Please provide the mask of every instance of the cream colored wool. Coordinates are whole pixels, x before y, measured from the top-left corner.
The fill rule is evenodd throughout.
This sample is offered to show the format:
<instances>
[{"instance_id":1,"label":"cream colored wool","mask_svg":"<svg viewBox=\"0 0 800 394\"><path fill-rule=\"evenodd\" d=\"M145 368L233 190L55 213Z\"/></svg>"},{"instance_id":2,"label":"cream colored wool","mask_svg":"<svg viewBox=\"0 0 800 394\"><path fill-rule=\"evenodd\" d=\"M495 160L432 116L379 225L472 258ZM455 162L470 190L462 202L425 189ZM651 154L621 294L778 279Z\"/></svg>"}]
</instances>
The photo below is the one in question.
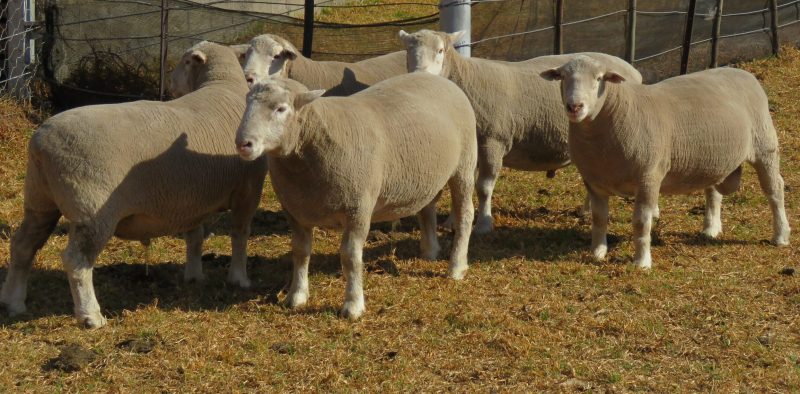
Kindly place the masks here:
<instances>
[{"instance_id":1,"label":"cream colored wool","mask_svg":"<svg viewBox=\"0 0 800 394\"><path fill-rule=\"evenodd\" d=\"M232 213L232 260L228 280L247 288L250 283L246 274L246 244L252 217L259 201L267 167L266 158L246 163L239 158L232 140L244 110L247 87L234 53L224 46L203 42L187 50L172 75L172 92L180 98L167 102L140 101L122 104L85 106L61 113L45 121L31 137L25 186L24 220L11 241L11 261L0 299L12 314L24 312L28 274L35 254L43 246L62 214L69 222L69 242L62 256L72 292L76 316L80 324L93 328L106 324L94 294L92 268L96 258L112 236L145 242L154 237L186 232L187 256L186 279L199 279L203 277L201 262L204 221L218 212L230 209Z\"/></svg>"},{"instance_id":2,"label":"cream colored wool","mask_svg":"<svg viewBox=\"0 0 800 394\"><path fill-rule=\"evenodd\" d=\"M424 30L411 34L401 31L399 35L407 50L408 72L423 71L448 78L461 88L470 100L476 114L479 154L477 191L479 202L475 233L483 233L491 231L493 224L491 213L491 198L496 181L502 167L528 171L552 171L570 164L567 141L568 121L562 110L558 85L536 78L541 71L563 64L575 55L544 56L521 62L508 62L474 58L463 58L451 44L461 35ZM641 83L641 74L622 59L601 53L587 53L593 58L618 67L630 81Z\"/></svg>"},{"instance_id":3,"label":"cream colored wool","mask_svg":"<svg viewBox=\"0 0 800 394\"><path fill-rule=\"evenodd\" d=\"M272 34L263 34L252 39L248 45L239 45L233 46L238 53L245 75L249 82L257 82L265 78L279 76L296 80L310 89L326 89L325 96L347 96L362 90L380 81L406 73L405 60L405 51L395 52L353 63L334 61L315 61L305 57L286 39Z\"/></svg>"},{"instance_id":4,"label":"cream colored wool","mask_svg":"<svg viewBox=\"0 0 800 394\"><path fill-rule=\"evenodd\" d=\"M547 80L561 80L562 99L570 117L569 148L572 159L588 186L592 200L592 250L596 259L604 259L607 251L606 235L608 210L608 197L612 195L635 196L633 225L636 251L633 264L643 268L651 267L650 234L653 218L658 216L658 199L660 194L683 194L705 189L706 201L704 235L714 238L721 233L720 207L722 195L732 193L739 188L742 164L746 162L754 166L773 213L773 242L778 245L788 245L790 230L784 208L784 183L779 171L778 138L771 119L767 96L754 76L743 70L728 68L713 69L668 79L653 85L627 84L616 68L581 55L540 75Z\"/></svg>"},{"instance_id":5,"label":"cream colored wool","mask_svg":"<svg viewBox=\"0 0 800 394\"><path fill-rule=\"evenodd\" d=\"M276 194L287 214L292 231L293 278L286 302L292 308L306 303L308 296L308 267L311 251L312 229L316 227L342 228L341 260L347 284L342 316L357 319L365 310L362 283L363 268L362 251L371 222L390 221L418 213L422 234L421 247L423 258L436 259L440 249L436 233L436 202L444 185L450 186L455 217L455 232L448 276L461 279L467 269L467 252L473 214L472 195L477 154L474 115L468 100L456 85L443 78L418 73L403 75L389 79L348 97L319 97L323 91L299 93L282 78L255 84L248 97L248 106L237 135L237 143L243 158L253 159L265 153L269 156L270 176Z\"/></svg>"}]
</instances>

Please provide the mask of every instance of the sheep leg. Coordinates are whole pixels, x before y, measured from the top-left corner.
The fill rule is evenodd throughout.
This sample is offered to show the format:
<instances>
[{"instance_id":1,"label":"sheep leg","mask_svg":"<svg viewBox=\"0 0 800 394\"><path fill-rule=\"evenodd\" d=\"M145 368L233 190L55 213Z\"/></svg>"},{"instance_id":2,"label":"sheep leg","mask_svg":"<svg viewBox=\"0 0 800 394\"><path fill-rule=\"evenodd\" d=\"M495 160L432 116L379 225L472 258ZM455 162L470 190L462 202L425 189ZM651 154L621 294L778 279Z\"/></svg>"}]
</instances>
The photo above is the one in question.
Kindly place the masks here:
<instances>
[{"instance_id":1,"label":"sheep leg","mask_svg":"<svg viewBox=\"0 0 800 394\"><path fill-rule=\"evenodd\" d=\"M641 184L637 193L634 208L633 222L635 254L633 264L641 269L649 269L652 264L652 260L650 251L651 235L654 214L657 208L659 191L660 187L658 183L648 184L648 183Z\"/></svg>"},{"instance_id":2,"label":"sheep leg","mask_svg":"<svg viewBox=\"0 0 800 394\"><path fill-rule=\"evenodd\" d=\"M590 200L590 204L592 215L592 230L591 234L592 238L591 249L593 256L597 261L601 261L605 259L608 250L607 241L608 211L608 196L599 194L594 191L587 185L587 189Z\"/></svg>"},{"instance_id":3,"label":"sheep leg","mask_svg":"<svg viewBox=\"0 0 800 394\"><path fill-rule=\"evenodd\" d=\"M428 260L436 260L441 249L438 241L436 229L436 204L438 199L438 195L434 200L421 210L417 215L421 232L421 238L420 245L422 258Z\"/></svg>"},{"instance_id":4,"label":"sheep leg","mask_svg":"<svg viewBox=\"0 0 800 394\"><path fill-rule=\"evenodd\" d=\"M227 278L228 283L234 284L246 289L251 286L251 282L247 274L247 243L250 232L250 223L252 215L245 218L239 218L234 214L231 236L232 256Z\"/></svg>"},{"instance_id":5,"label":"sheep leg","mask_svg":"<svg viewBox=\"0 0 800 394\"><path fill-rule=\"evenodd\" d=\"M58 211L52 212L38 212L26 209L22 223L12 237L10 248L10 261L5 281L0 292L0 304L4 304L10 316L18 315L26 311L25 301L27 293L28 276L36 253L41 249L52 232L61 215Z\"/></svg>"},{"instance_id":6,"label":"sheep leg","mask_svg":"<svg viewBox=\"0 0 800 394\"><path fill-rule=\"evenodd\" d=\"M449 183L452 199L452 212L455 213L455 231L448 273L448 277L457 280L463 279L468 267L468 261L467 257L468 253L469 240L472 229L471 225L474 215L474 208L472 202L472 197L474 186L474 172L471 168L467 168L455 177L451 179Z\"/></svg>"},{"instance_id":7,"label":"sheep leg","mask_svg":"<svg viewBox=\"0 0 800 394\"><path fill-rule=\"evenodd\" d=\"M485 234L493 230L492 205L492 196L494 187L499 176L506 150L499 141L489 140L479 146L478 165L478 174L477 191L479 204L478 211L478 217L473 231L477 234Z\"/></svg>"},{"instance_id":8,"label":"sheep leg","mask_svg":"<svg viewBox=\"0 0 800 394\"><path fill-rule=\"evenodd\" d=\"M111 231L104 230L102 226L78 224L72 224L70 228L68 245L62 253L62 259L69 281L74 304L74 312L79 324L87 328L98 328L106 325L106 320L102 315L95 294L93 283L93 265L95 260L111 235Z\"/></svg>"},{"instance_id":9,"label":"sheep leg","mask_svg":"<svg viewBox=\"0 0 800 394\"><path fill-rule=\"evenodd\" d=\"M705 189L706 205L705 210L703 235L704 235L710 238L715 238L722 232L721 211L722 194L713 186Z\"/></svg>"},{"instance_id":10,"label":"sheep leg","mask_svg":"<svg viewBox=\"0 0 800 394\"><path fill-rule=\"evenodd\" d=\"M779 161L777 152L774 152L770 155L755 162L753 165L756 170L761 188L769 200L770 206L772 212L773 232L773 237L772 241L775 245L784 246L789 244L790 228L785 211L784 200L784 181L779 171Z\"/></svg>"},{"instance_id":11,"label":"sheep leg","mask_svg":"<svg viewBox=\"0 0 800 394\"><path fill-rule=\"evenodd\" d=\"M356 320L364 313L365 309L363 290L363 276L364 272L362 256L364 244L366 240L369 229L370 219L369 215L360 215L352 218L345 224L340 251L340 258L343 269L343 274L346 280L345 301L340 315L351 320Z\"/></svg>"},{"instance_id":12,"label":"sheep leg","mask_svg":"<svg viewBox=\"0 0 800 394\"><path fill-rule=\"evenodd\" d=\"M309 296L308 273L310 258L312 250L313 228L300 225L292 216L287 213L287 218L291 229L292 239L291 238L293 270L290 288L284 303L287 307L294 308L305 304Z\"/></svg>"},{"instance_id":13,"label":"sheep leg","mask_svg":"<svg viewBox=\"0 0 800 394\"><path fill-rule=\"evenodd\" d=\"M205 279L203 272L202 261L202 249L204 238L204 226L201 225L183 234L186 245L186 264L184 270L184 281L195 281L199 282Z\"/></svg>"}]
</instances>

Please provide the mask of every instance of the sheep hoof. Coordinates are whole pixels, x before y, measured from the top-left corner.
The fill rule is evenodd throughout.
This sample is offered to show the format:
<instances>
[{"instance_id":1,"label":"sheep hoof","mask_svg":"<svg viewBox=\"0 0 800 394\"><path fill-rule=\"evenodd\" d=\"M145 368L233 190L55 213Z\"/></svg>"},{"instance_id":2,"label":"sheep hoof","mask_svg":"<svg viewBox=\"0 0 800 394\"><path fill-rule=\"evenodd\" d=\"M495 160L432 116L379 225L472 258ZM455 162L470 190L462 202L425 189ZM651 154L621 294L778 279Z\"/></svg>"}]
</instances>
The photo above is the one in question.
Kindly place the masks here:
<instances>
[{"instance_id":1,"label":"sheep hoof","mask_svg":"<svg viewBox=\"0 0 800 394\"><path fill-rule=\"evenodd\" d=\"M251 287L251 282L246 275L242 275L238 274L230 273L227 280L229 284L237 285L243 289L247 289Z\"/></svg>"},{"instance_id":2,"label":"sheep hoof","mask_svg":"<svg viewBox=\"0 0 800 394\"><path fill-rule=\"evenodd\" d=\"M433 261L437 260L441 249L439 246L432 248L429 250L422 250L421 256L424 260Z\"/></svg>"},{"instance_id":3,"label":"sheep hoof","mask_svg":"<svg viewBox=\"0 0 800 394\"><path fill-rule=\"evenodd\" d=\"M365 310L363 303L351 302L345 302L344 306L340 312L340 316L349 320L354 321L360 318L364 314Z\"/></svg>"},{"instance_id":4,"label":"sheep hoof","mask_svg":"<svg viewBox=\"0 0 800 394\"><path fill-rule=\"evenodd\" d=\"M78 317L79 324L85 328L90 329L97 329L102 327L106 325L108 320L104 317L99 312L88 316Z\"/></svg>"},{"instance_id":5,"label":"sheep hoof","mask_svg":"<svg viewBox=\"0 0 800 394\"><path fill-rule=\"evenodd\" d=\"M592 252L594 259L599 262L604 261L606 257L607 253L607 245L601 245L596 247L595 247Z\"/></svg>"},{"instance_id":6,"label":"sheep hoof","mask_svg":"<svg viewBox=\"0 0 800 394\"><path fill-rule=\"evenodd\" d=\"M707 228L702 231L702 235L708 238L713 239L717 238L721 232L721 229L717 227L711 227Z\"/></svg>"},{"instance_id":7,"label":"sheep hoof","mask_svg":"<svg viewBox=\"0 0 800 394\"><path fill-rule=\"evenodd\" d=\"M451 265L448 271L448 278L455 280L463 280L465 276L468 267L465 263L464 265Z\"/></svg>"},{"instance_id":8,"label":"sheep hoof","mask_svg":"<svg viewBox=\"0 0 800 394\"><path fill-rule=\"evenodd\" d=\"M775 237L772 241L774 245L779 246L787 246L790 244L788 235L780 235L782 236Z\"/></svg>"},{"instance_id":9,"label":"sheep hoof","mask_svg":"<svg viewBox=\"0 0 800 394\"><path fill-rule=\"evenodd\" d=\"M184 275L184 281L188 283L191 282L200 283L205 281L205 276L202 272L198 273L193 273L185 272Z\"/></svg>"},{"instance_id":10,"label":"sheep hoof","mask_svg":"<svg viewBox=\"0 0 800 394\"><path fill-rule=\"evenodd\" d=\"M650 256L645 256L643 257L635 260L633 264L638 268L644 270L650 270L652 265L652 261Z\"/></svg>"},{"instance_id":11,"label":"sheep hoof","mask_svg":"<svg viewBox=\"0 0 800 394\"><path fill-rule=\"evenodd\" d=\"M27 311L24 301L12 301L0 300L0 305L4 305L9 317L14 317L22 314Z\"/></svg>"},{"instance_id":12,"label":"sheep hoof","mask_svg":"<svg viewBox=\"0 0 800 394\"><path fill-rule=\"evenodd\" d=\"M477 221L473 230L473 234L485 234L490 233L493 229L493 219L489 216L484 217L480 217Z\"/></svg>"},{"instance_id":13,"label":"sheep hoof","mask_svg":"<svg viewBox=\"0 0 800 394\"><path fill-rule=\"evenodd\" d=\"M293 309L301 306L307 304L308 294L303 292L298 291L288 295L284 301L284 305L289 308Z\"/></svg>"},{"instance_id":14,"label":"sheep hoof","mask_svg":"<svg viewBox=\"0 0 800 394\"><path fill-rule=\"evenodd\" d=\"M450 215L444 222L440 224L440 227L444 229L451 230L453 229L453 226L454 220L452 215Z\"/></svg>"}]
</instances>

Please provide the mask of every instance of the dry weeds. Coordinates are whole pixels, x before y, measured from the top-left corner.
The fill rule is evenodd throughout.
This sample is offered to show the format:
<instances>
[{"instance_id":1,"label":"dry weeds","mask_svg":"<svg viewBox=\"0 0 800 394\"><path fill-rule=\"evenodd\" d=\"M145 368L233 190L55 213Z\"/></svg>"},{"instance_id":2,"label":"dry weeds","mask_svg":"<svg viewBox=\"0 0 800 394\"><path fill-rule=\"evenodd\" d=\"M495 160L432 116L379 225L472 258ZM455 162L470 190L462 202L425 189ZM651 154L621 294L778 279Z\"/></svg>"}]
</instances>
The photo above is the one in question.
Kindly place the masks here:
<instances>
[{"instance_id":1,"label":"dry weeds","mask_svg":"<svg viewBox=\"0 0 800 394\"><path fill-rule=\"evenodd\" d=\"M97 331L80 330L73 322L69 289L57 255L67 239L59 229L40 253L31 278L27 315L13 320L0 316L0 391L138 391L265 392L290 391L593 391L722 392L745 391L796 391L800 389L800 281L783 268L797 266L798 247L776 248L762 242L770 237L769 212L751 169L746 169L741 190L724 201L724 234L719 241L706 241L697 235L702 225L702 195L662 198L652 273L628 268L632 253L629 202L613 199L610 231L619 238L606 263L592 263L588 254L588 225L572 215L582 200L581 183L573 168L548 181L543 174L505 171L496 191L496 232L472 238L470 254L471 268L463 283L444 279L447 263L417 260L418 233L411 219L368 244L366 287L368 313L355 324L335 317L344 292L336 254L338 235L323 230L316 233L312 264L310 305L294 312L278 305L289 275L289 235L270 188L265 194L250 243L252 290L242 292L223 283L230 253L224 218L206 244L207 283L185 285L180 279L184 249L179 238L165 237L154 241L147 266L140 245L113 239L97 262L95 284L110 325ZM791 224L798 230L800 174L800 50L785 47L782 57L755 61L741 66L757 74L768 90L780 134ZM3 101L0 140L0 221L16 228L21 218L25 142L33 125L8 102ZM48 369L49 361L76 344L97 354L87 367L71 373ZM8 262L8 238L0 237L0 261ZM127 345L133 340L150 344L146 353Z\"/></svg>"}]
</instances>

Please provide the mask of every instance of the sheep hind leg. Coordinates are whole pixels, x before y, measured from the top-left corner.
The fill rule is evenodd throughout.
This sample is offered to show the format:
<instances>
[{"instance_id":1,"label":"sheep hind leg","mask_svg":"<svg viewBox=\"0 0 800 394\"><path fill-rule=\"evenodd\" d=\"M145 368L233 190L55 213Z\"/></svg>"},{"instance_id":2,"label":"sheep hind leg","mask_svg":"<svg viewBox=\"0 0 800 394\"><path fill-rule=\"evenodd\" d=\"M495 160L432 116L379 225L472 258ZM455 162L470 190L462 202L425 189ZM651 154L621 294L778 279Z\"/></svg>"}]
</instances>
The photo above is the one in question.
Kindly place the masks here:
<instances>
[{"instance_id":1,"label":"sheep hind leg","mask_svg":"<svg viewBox=\"0 0 800 394\"><path fill-rule=\"evenodd\" d=\"M436 226L436 204L438 200L438 194L437 197L432 201L417 214L418 221L420 226L421 234L420 246L422 258L428 260L437 260L441 248L437 237Z\"/></svg>"},{"instance_id":2,"label":"sheep hind leg","mask_svg":"<svg viewBox=\"0 0 800 394\"><path fill-rule=\"evenodd\" d=\"M452 199L452 211L455 215L454 226L455 231L450 259L450 265L448 271L448 277L457 280L463 279L468 267L468 254L469 240L472 230L472 223L474 215L474 208L472 202L472 196L474 188L474 172L469 168L462 171L449 181Z\"/></svg>"},{"instance_id":3,"label":"sheep hind leg","mask_svg":"<svg viewBox=\"0 0 800 394\"><path fill-rule=\"evenodd\" d=\"M702 232L703 235L709 238L715 238L722 232L721 211L722 194L713 186L705 189L705 195L706 201L704 219L704 228Z\"/></svg>"},{"instance_id":4,"label":"sheep hind leg","mask_svg":"<svg viewBox=\"0 0 800 394\"><path fill-rule=\"evenodd\" d=\"M193 281L200 282L205 279L203 272L202 261L202 249L204 238L204 226L201 225L183 234L186 245L186 264L184 268L184 281Z\"/></svg>"},{"instance_id":5,"label":"sheep hind leg","mask_svg":"<svg viewBox=\"0 0 800 394\"><path fill-rule=\"evenodd\" d=\"M311 253L312 251L313 228L303 226L296 221L291 215L287 213L287 217L291 230L291 239L293 270L290 288L283 304L290 308L295 308L305 304L309 296L308 271Z\"/></svg>"},{"instance_id":6,"label":"sheep hind leg","mask_svg":"<svg viewBox=\"0 0 800 394\"><path fill-rule=\"evenodd\" d=\"M95 224L79 224L73 223L70 227L68 245L62 253L62 259L68 278L73 299L75 316L79 324L87 328L98 328L106 325L106 320L102 315L95 294L93 283L93 266L96 258L111 236L113 226L99 226Z\"/></svg>"},{"instance_id":7,"label":"sheep hind leg","mask_svg":"<svg viewBox=\"0 0 800 394\"><path fill-rule=\"evenodd\" d=\"M784 201L784 181L779 171L779 160L777 151L773 151L768 157L758 159L753 165L757 173L760 185L762 189L769 201L772 213L773 231L773 237L772 242L779 246L789 245L790 229L785 210Z\"/></svg>"},{"instance_id":8,"label":"sheep hind leg","mask_svg":"<svg viewBox=\"0 0 800 394\"><path fill-rule=\"evenodd\" d=\"M4 304L10 316L18 315L26 311L25 301L27 293L28 278L35 255L43 246L55 227L61 215L59 211L49 212L38 212L26 209L22 223L11 239L9 266L5 281L0 292L0 304Z\"/></svg>"},{"instance_id":9,"label":"sheep hind leg","mask_svg":"<svg viewBox=\"0 0 800 394\"><path fill-rule=\"evenodd\" d=\"M643 269L650 269L652 265L652 260L650 248L651 240L651 234L653 222L653 215L657 208L660 185L660 183L643 183L640 187L637 193L634 209L633 221L635 250L634 265Z\"/></svg>"}]
</instances>

